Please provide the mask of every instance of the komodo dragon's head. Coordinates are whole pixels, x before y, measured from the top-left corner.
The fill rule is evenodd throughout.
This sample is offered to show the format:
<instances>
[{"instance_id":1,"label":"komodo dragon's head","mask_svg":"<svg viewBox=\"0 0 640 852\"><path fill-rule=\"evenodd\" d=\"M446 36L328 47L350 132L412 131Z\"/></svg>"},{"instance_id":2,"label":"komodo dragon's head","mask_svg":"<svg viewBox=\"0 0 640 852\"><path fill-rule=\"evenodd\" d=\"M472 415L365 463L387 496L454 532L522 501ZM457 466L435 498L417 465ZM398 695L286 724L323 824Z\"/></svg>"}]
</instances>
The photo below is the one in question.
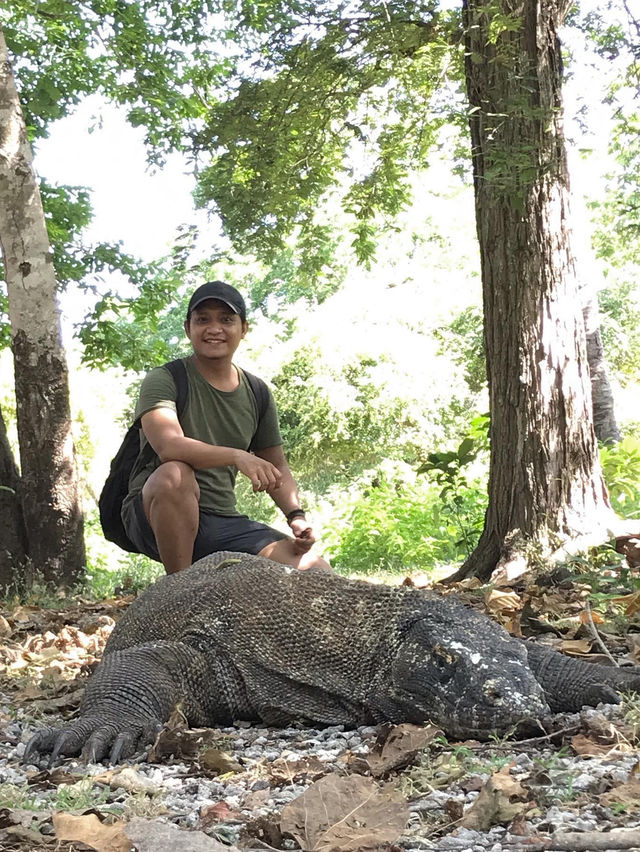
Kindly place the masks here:
<instances>
[{"instance_id":1,"label":"komodo dragon's head","mask_svg":"<svg viewBox=\"0 0 640 852\"><path fill-rule=\"evenodd\" d=\"M485 739L494 731L502 733L523 721L548 715L549 709L542 689L528 666L526 650L523 644L513 639L499 626L469 610L457 607L450 609L447 601L435 601L433 614L414 621L407 629L393 664L393 700L402 705L405 717L417 721L429 720L452 736Z\"/></svg>"}]
</instances>

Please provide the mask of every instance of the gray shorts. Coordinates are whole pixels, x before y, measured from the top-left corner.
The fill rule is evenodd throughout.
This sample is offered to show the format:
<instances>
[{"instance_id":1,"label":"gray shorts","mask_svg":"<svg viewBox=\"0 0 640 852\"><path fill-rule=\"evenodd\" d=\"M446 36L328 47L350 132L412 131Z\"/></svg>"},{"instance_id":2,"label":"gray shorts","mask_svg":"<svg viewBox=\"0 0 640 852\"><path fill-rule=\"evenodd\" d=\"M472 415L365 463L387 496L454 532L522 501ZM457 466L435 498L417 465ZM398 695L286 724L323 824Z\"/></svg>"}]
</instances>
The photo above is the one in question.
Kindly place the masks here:
<instances>
[{"instance_id":1,"label":"gray shorts","mask_svg":"<svg viewBox=\"0 0 640 852\"><path fill-rule=\"evenodd\" d=\"M221 551L241 552L256 555L269 544L287 538L287 535L264 524L254 521L243 515L231 516L222 516L200 510L199 529L194 543L193 562L214 552ZM122 518L126 533L133 544L144 554L156 561L161 561L157 548L154 534L143 509L141 492L131 502L123 513Z\"/></svg>"}]
</instances>

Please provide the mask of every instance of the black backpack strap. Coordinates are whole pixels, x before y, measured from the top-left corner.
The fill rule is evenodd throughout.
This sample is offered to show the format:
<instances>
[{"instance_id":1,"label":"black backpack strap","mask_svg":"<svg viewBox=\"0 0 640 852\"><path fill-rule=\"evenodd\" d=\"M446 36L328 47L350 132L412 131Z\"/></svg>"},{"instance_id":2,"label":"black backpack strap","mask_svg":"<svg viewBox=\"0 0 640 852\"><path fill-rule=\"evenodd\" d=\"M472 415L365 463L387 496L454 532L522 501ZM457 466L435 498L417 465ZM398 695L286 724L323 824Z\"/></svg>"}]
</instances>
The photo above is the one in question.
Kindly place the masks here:
<instances>
[{"instance_id":1,"label":"black backpack strap","mask_svg":"<svg viewBox=\"0 0 640 852\"><path fill-rule=\"evenodd\" d=\"M163 365L171 374L177 390L176 407L177 416L179 420L184 411L188 397L189 389L188 377L185 365L183 359L177 359ZM142 461L145 465L152 459L155 454L151 445L147 442L141 451L141 457ZM132 425L131 429L141 430L140 418Z\"/></svg>"},{"instance_id":2,"label":"black backpack strap","mask_svg":"<svg viewBox=\"0 0 640 852\"><path fill-rule=\"evenodd\" d=\"M242 370L256 400L258 409L258 424L250 445L249 449L253 449L253 440L268 407L270 394L266 383L258 377L244 370Z\"/></svg>"},{"instance_id":3,"label":"black backpack strap","mask_svg":"<svg viewBox=\"0 0 640 852\"><path fill-rule=\"evenodd\" d=\"M187 372L183 359L177 359L163 365L171 374L177 389L176 411L179 419L184 411L188 397L189 387Z\"/></svg>"}]
</instances>

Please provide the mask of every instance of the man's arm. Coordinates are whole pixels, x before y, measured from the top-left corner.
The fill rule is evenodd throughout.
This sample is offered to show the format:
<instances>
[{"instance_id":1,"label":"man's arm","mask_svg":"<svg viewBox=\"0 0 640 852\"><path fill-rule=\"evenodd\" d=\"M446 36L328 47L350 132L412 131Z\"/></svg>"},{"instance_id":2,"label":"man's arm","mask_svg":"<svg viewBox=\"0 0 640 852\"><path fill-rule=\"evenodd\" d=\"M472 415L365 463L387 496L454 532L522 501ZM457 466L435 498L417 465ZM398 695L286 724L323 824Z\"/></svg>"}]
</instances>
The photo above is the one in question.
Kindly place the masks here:
<instances>
[{"instance_id":1,"label":"man's arm","mask_svg":"<svg viewBox=\"0 0 640 852\"><path fill-rule=\"evenodd\" d=\"M141 426L147 439L162 462L173 461L185 462L195 469L203 469L235 465L239 471L250 479L254 492L261 491L271 492L282 484L282 474L270 460L235 448L217 446L185 436L175 411L171 408L159 407L145 413L141 419Z\"/></svg>"},{"instance_id":2,"label":"man's arm","mask_svg":"<svg viewBox=\"0 0 640 852\"><path fill-rule=\"evenodd\" d=\"M281 482L278 488L269 491L269 495L286 517L293 510L302 508L297 486L285 457L283 447L280 445L256 451L255 455L271 463L281 473ZM304 516L300 516L292 519L289 524L299 550L304 553L311 548L316 539L311 526Z\"/></svg>"}]
</instances>

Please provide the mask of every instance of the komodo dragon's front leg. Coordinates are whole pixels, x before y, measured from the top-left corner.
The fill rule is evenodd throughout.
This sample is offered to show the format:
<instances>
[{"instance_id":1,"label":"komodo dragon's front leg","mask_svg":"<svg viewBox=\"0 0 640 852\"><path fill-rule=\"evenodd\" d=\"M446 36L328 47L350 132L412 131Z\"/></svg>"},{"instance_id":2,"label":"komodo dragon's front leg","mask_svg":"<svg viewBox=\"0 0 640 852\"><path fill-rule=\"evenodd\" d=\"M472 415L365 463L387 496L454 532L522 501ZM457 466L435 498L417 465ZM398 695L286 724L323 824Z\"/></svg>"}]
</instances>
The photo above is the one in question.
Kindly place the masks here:
<instances>
[{"instance_id":1,"label":"komodo dragon's front leg","mask_svg":"<svg viewBox=\"0 0 640 852\"><path fill-rule=\"evenodd\" d=\"M187 644L177 642L157 641L108 654L88 683L80 709L80 717L61 728L48 727L35 734L28 743L23 758L25 762L36 753L50 753L49 766L59 757L82 753L82 760L97 763L110 753L110 761L114 764L131 755L139 748L151 742L161 726L169 717L174 706L179 703L187 719L193 724L205 724L209 719L215 699L215 684L211 682L216 668L211 659Z\"/></svg>"},{"instance_id":2,"label":"komodo dragon's front leg","mask_svg":"<svg viewBox=\"0 0 640 852\"><path fill-rule=\"evenodd\" d=\"M584 705L595 706L599 703L616 703L620 701L619 692L629 691L640 692L640 669L636 667L628 669L591 663L573 658L531 642L523 642L527 650L529 666L539 684L542 686L548 704L552 712L578 712Z\"/></svg>"}]
</instances>

